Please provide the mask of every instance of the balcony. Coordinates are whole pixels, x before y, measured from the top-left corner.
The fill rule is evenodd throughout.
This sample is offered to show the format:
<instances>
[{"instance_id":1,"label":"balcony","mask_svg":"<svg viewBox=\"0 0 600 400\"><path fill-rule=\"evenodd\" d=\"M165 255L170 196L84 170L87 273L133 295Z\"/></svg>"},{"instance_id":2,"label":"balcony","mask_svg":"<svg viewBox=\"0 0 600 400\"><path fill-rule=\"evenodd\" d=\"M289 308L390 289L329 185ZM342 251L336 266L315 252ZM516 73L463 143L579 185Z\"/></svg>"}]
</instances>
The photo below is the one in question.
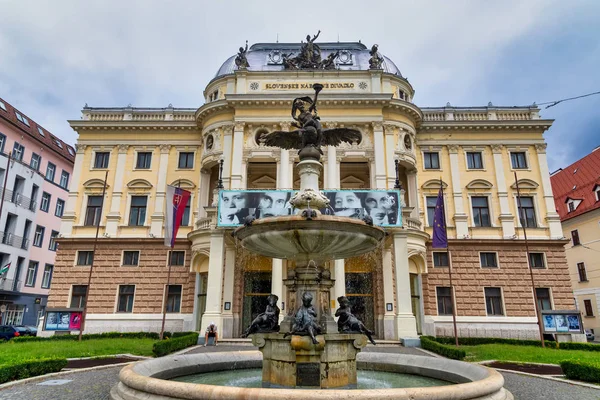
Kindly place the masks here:
<instances>
[{"instance_id":1,"label":"balcony","mask_svg":"<svg viewBox=\"0 0 600 400\"><path fill-rule=\"evenodd\" d=\"M496 107L492 105L485 107L453 107L449 105L448 106L439 108L432 108L426 107L422 108L424 121L429 122L458 121L527 121L540 119L538 106L522 107Z\"/></svg>"},{"instance_id":2,"label":"balcony","mask_svg":"<svg viewBox=\"0 0 600 400\"><path fill-rule=\"evenodd\" d=\"M18 292L21 290L22 286L22 281L20 280L8 279L0 279L0 291L9 291Z\"/></svg>"},{"instance_id":3,"label":"balcony","mask_svg":"<svg viewBox=\"0 0 600 400\"><path fill-rule=\"evenodd\" d=\"M29 249L29 239L18 236L13 233L9 232L0 232L0 243L17 248L25 250Z\"/></svg>"},{"instance_id":4,"label":"balcony","mask_svg":"<svg viewBox=\"0 0 600 400\"><path fill-rule=\"evenodd\" d=\"M4 200L14 204L18 206L29 210L35 212L37 206L36 202L20 193L12 191L7 189L4 195ZM0 188L0 196L2 196L2 191Z\"/></svg>"}]
</instances>

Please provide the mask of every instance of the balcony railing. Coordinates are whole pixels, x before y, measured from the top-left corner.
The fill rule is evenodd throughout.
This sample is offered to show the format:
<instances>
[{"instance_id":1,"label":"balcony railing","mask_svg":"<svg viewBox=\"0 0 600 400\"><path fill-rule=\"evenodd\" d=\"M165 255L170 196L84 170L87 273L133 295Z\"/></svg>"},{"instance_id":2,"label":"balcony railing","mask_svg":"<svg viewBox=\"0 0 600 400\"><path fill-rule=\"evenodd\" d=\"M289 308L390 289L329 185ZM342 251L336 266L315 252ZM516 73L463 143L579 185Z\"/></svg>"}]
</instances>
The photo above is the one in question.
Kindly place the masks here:
<instances>
[{"instance_id":1,"label":"balcony railing","mask_svg":"<svg viewBox=\"0 0 600 400\"><path fill-rule=\"evenodd\" d=\"M26 209L33 211L35 211L37 204L36 202L20 193L12 191L7 189L4 196L4 200L15 204ZM2 196L2 191L0 188L0 196Z\"/></svg>"},{"instance_id":2,"label":"balcony railing","mask_svg":"<svg viewBox=\"0 0 600 400\"><path fill-rule=\"evenodd\" d=\"M29 246L29 239L18 236L13 233L9 232L0 232L0 243L10 246L27 250Z\"/></svg>"},{"instance_id":3,"label":"balcony railing","mask_svg":"<svg viewBox=\"0 0 600 400\"><path fill-rule=\"evenodd\" d=\"M9 291L13 291L17 292L21 290L22 286L22 281L20 280L8 279L0 279L0 290Z\"/></svg>"},{"instance_id":4,"label":"balcony railing","mask_svg":"<svg viewBox=\"0 0 600 400\"><path fill-rule=\"evenodd\" d=\"M493 106L483 107L471 107L473 108L448 106L439 108L422 108L425 122L454 121L523 121L540 119L539 110L536 106L526 107L497 107Z\"/></svg>"},{"instance_id":5,"label":"balcony railing","mask_svg":"<svg viewBox=\"0 0 600 400\"><path fill-rule=\"evenodd\" d=\"M403 221L406 229L422 230L421 229L421 224L420 220L412 218L407 218Z\"/></svg>"}]
</instances>

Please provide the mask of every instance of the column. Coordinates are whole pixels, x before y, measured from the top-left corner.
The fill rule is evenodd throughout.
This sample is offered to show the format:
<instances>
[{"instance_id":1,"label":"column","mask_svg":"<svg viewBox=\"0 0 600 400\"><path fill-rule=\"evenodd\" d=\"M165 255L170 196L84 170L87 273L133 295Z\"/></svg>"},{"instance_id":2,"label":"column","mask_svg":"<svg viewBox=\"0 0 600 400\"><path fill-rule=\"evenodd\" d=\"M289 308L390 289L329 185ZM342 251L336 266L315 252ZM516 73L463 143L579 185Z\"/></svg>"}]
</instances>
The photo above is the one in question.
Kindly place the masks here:
<instances>
[{"instance_id":1,"label":"column","mask_svg":"<svg viewBox=\"0 0 600 400\"><path fill-rule=\"evenodd\" d=\"M499 144L493 144L492 149L496 181L500 206L500 214L499 219L501 223L503 231L503 237L506 239L512 238L515 234L515 226L514 217L510 211L508 194L502 155L503 146Z\"/></svg>"},{"instance_id":2,"label":"column","mask_svg":"<svg viewBox=\"0 0 600 400\"><path fill-rule=\"evenodd\" d=\"M272 282L271 293L276 295L278 298L278 304L281 309L281 302L285 300L283 296L283 282L282 284L283 276L283 259L272 259ZM280 322L282 321L286 313L282 311L279 318Z\"/></svg>"},{"instance_id":3,"label":"column","mask_svg":"<svg viewBox=\"0 0 600 400\"><path fill-rule=\"evenodd\" d=\"M161 237L162 233L165 205L167 178L168 162L171 145L162 144L164 145L160 145L160 157L158 171L158 180L156 190L155 210L151 216L151 226L150 233L156 237Z\"/></svg>"},{"instance_id":4,"label":"column","mask_svg":"<svg viewBox=\"0 0 600 400\"><path fill-rule=\"evenodd\" d=\"M232 165L232 151L233 131L234 125L227 125L222 127L223 133L223 151L222 156L224 160L223 171L223 184L225 188L230 188L231 181ZM241 156L240 159L241 162Z\"/></svg>"},{"instance_id":5,"label":"column","mask_svg":"<svg viewBox=\"0 0 600 400\"><path fill-rule=\"evenodd\" d=\"M382 269L383 273L385 313L384 316L384 328L383 335L385 340L396 340L394 295L393 290L393 261L392 257L393 253L391 243L389 245L384 247L383 252ZM388 304L392 304L392 309L388 310Z\"/></svg>"},{"instance_id":6,"label":"column","mask_svg":"<svg viewBox=\"0 0 600 400\"><path fill-rule=\"evenodd\" d=\"M278 163L277 184L277 189L290 189L292 188L290 176L290 153L288 149L280 149L280 155ZM289 131L291 124L287 122L281 122L280 125L282 131Z\"/></svg>"},{"instance_id":7,"label":"column","mask_svg":"<svg viewBox=\"0 0 600 400\"><path fill-rule=\"evenodd\" d=\"M335 280L333 289L333 293L331 297L334 300L336 300L336 307L337 305L337 298L341 296L345 295L345 262L343 259L334 260L334 278ZM333 316L336 310L334 309L332 314Z\"/></svg>"},{"instance_id":8,"label":"column","mask_svg":"<svg viewBox=\"0 0 600 400\"><path fill-rule=\"evenodd\" d=\"M460 179L460 173L458 161L458 145L448 145L450 164L451 170L452 194L454 202L454 220L456 228L456 238L464 238L468 233L468 229L467 216L464 211L463 200Z\"/></svg>"},{"instance_id":9,"label":"column","mask_svg":"<svg viewBox=\"0 0 600 400\"><path fill-rule=\"evenodd\" d=\"M387 178L387 188L392 189L395 184L395 166L394 159L395 139L394 132L395 126L390 124L384 124L385 136L385 149L386 153L385 155Z\"/></svg>"},{"instance_id":10,"label":"column","mask_svg":"<svg viewBox=\"0 0 600 400\"><path fill-rule=\"evenodd\" d=\"M115 237L117 234L117 228L121 218L120 211L123 192L123 181L129 145L119 145L118 148L117 163L115 171L115 175L112 194L110 202L110 207L109 211L106 215L107 220L105 232L111 237Z\"/></svg>"},{"instance_id":11,"label":"column","mask_svg":"<svg viewBox=\"0 0 600 400\"><path fill-rule=\"evenodd\" d=\"M416 321L412 311L408 255L407 236L406 232L394 232L393 234L396 283L396 334L398 339L402 341L407 345L409 340L418 337L416 329Z\"/></svg>"},{"instance_id":12,"label":"column","mask_svg":"<svg viewBox=\"0 0 600 400\"><path fill-rule=\"evenodd\" d=\"M386 189L385 147L384 138L383 128L383 124L379 122L372 123L373 128L374 144L374 155L375 175L374 173L375 181L375 189Z\"/></svg>"},{"instance_id":13,"label":"column","mask_svg":"<svg viewBox=\"0 0 600 400\"><path fill-rule=\"evenodd\" d=\"M228 301L231 305L229 310L223 309L222 314L223 321L222 323L221 334L223 338L229 338L233 337L233 312L232 307L233 303L234 283L234 276L236 252L235 246L226 246L225 251L225 266L223 282L223 304Z\"/></svg>"},{"instance_id":14,"label":"column","mask_svg":"<svg viewBox=\"0 0 600 400\"><path fill-rule=\"evenodd\" d=\"M87 145L75 144L76 154L74 165L71 177L71 190L69 193L64 212L61 225L60 232L63 237L71 237L73 226L77 218L75 211L79 194L79 192L82 182L80 182L84 156Z\"/></svg>"},{"instance_id":15,"label":"column","mask_svg":"<svg viewBox=\"0 0 600 400\"><path fill-rule=\"evenodd\" d=\"M244 123L235 123L234 127L232 148L231 155L231 178L230 189L241 189L242 187L243 174L242 165L243 146L244 132Z\"/></svg>"},{"instance_id":16,"label":"column","mask_svg":"<svg viewBox=\"0 0 600 400\"><path fill-rule=\"evenodd\" d=\"M560 218L556 211L548 167L546 151L546 143L535 144L540 171L542 187L546 209L546 219L550 232L550 237L553 239L560 239L564 237Z\"/></svg>"},{"instance_id":17,"label":"column","mask_svg":"<svg viewBox=\"0 0 600 400\"><path fill-rule=\"evenodd\" d=\"M223 329L223 319L221 311L223 275L224 239L222 231L212 231L210 239L210 250L209 263L208 280L206 302L206 309L203 315L200 332L203 333L211 321L215 323L219 329Z\"/></svg>"},{"instance_id":18,"label":"column","mask_svg":"<svg viewBox=\"0 0 600 400\"><path fill-rule=\"evenodd\" d=\"M339 168L339 164L337 161L336 147L332 146L327 146L327 165L324 182L327 189L332 189L339 188L339 178L338 174ZM337 185L334 184L337 182Z\"/></svg>"},{"instance_id":19,"label":"column","mask_svg":"<svg viewBox=\"0 0 600 400\"><path fill-rule=\"evenodd\" d=\"M329 188L334 189L338 189L341 187L340 176L340 169L342 157L337 155L337 151L335 147L329 146L327 150L328 152L328 159L331 160L327 171ZM341 296L345 295L345 262L343 259L333 260L333 275L335 280L331 295L331 299L336 300L335 304L337 307L337 298ZM335 311L335 306L332 310L332 316Z\"/></svg>"},{"instance_id":20,"label":"column","mask_svg":"<svg viewBox=\"0 0 600 400\"><path fill-rule=\"evenodd\" d=\"M196 272L195 275L194 299L193 304L193 314L192 325L191 330L195 330L195 331L199 329L199 309L198 311L199 304L200 282L200 273ZM195 258L192 256L192 260Z\"/></svg>"}]
</instances>

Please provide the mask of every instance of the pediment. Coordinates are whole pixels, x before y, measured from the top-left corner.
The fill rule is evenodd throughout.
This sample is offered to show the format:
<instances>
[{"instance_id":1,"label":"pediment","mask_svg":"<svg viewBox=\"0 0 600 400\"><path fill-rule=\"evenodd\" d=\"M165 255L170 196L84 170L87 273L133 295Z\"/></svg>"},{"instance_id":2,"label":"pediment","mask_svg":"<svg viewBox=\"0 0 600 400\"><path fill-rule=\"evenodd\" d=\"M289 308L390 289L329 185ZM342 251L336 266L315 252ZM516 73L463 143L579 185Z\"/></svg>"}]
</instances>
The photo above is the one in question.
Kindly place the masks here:
<instances>
[{"instance_id":1,"label":"pediment","mask_svg":"<svg viewBox=\"0 0 600 400\"><path fill-rule=\"evenodd\" d=\"M518 182L519 189L535 189L539 187L539 184L534 181L530 179L519 179ZM511 188L516 190L517 188L516 183L511 184Z\"/></svg>"},{"instance_id":2,"label":"pediment","mask_svg":"<svg viewBox=\"0 0 600 400\"><path fill-rule=\"evenodd\" d=\"M91 179L90 179L83 184L84 188L88 190L102 190L104 186L104 181L100 179L95 178ZM107 183L106 187L108 188L109 186Z\"/></svg>"},{"instance_id":3,"label":"pediment","mask_svg":"<svg viewBox=\"0 0 600 400\"><path fill-rule=\"evenodd\" d=\"M490 189L494 186L489 181L482 179L475 179L466 185L467 190L468 189Z\"/></svg>"},{"instance_id":4,"label":"pediment","mask_svg":"<svg viewBox=\"0 0 600 400\"><path fill-rule=\"evenodd\" d=\"M365 188L365 181L355 176L351 175L349 175L340 181L341 185L342 188L355 189L360 189Z\"/></svg>"},{"instance_id":5,"label":"pediment","mask_svg":"<svg viewBox=\"0 0 600 400\"><path fill-rule=\"evenodd\" d=\"M150 182L144 179L135 179L131 181L127 184L127 188L134 190L148 190L152 188L153 186Z\"/></svg>"},{"instance_id":6,"label":"pediment","mask_svg":"<svg viewBox=\"0 0 600 400\"><path fill-rule=\"evenodd\" d=\"M251 181L252 187L257 188L275 188L277 187L276 182L277 184L276 179L270 176L266 175L263 175L258 178Z\"/></svg>"},{"instance_id":7,"label":"pediment","mask_svg":"<svg viewBox=\"0 0 600 400\"><path fill-rule=\"evenodd\" d=\"M442 186L445 189L449 186L444 182L437 179L433 179L425 182L421 187L424 189L439 190L440 186L440 181Z\"/></svg>"},{"instance_id":8,"label":"pediment","mask_svg":"<svg viewBox=\"0 0 600 400\"><path fill-rule=\"evenodd\" d=\"M173 181L170 186L179 187L188 190L194 189L196 186L193 182L187 179L180 179Z\"/></svg>"}]
</instances>

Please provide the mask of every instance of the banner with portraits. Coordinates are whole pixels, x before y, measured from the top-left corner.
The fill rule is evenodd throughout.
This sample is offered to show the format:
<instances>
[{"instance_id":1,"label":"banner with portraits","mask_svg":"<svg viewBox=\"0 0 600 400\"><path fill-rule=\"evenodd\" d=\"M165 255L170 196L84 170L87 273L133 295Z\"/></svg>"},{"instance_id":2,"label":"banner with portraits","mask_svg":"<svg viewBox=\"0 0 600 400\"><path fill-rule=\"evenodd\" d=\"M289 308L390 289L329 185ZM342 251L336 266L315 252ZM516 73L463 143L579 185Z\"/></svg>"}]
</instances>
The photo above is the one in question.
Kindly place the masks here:
<instances>
[{"instance_id":1,"label":"banner with portraits","mask_svg":"<svg viewBox=\"0 0 600 400\"><path fill-rule=\"evenodd\" d=\"M542 311L542 317L544 333L583 333L583 328L581 318L581 314L575 311L557 311L550 310L546 311Z\"/></svg>"},{"instance_id":2,"label":"banner with portraits","mask_svg":"<svg viewBox=\"0 0 600 400\"><path fill-rule=\"evenodd\" d=\"M323 215L333 215L361 219L367 215L372 218L374 224L383 227L402 227L400 192L396 190L324 190L323 192L330 201L329 208L320 210ZM247 216L251 216L257 219L267 217L291 215L296 214L296 211L289 202L293 194L298 191L290 190L221 190L219 194L218 209L218 227L237 227L243 224Z\"/></svg>"},{"instance_id":3,"label":"banner with portraits","mask_svg":"<svg viewBox=\"0 0 600 400\"><path fill-rule=\"evenodd\" d=\"M81 310L53 309L46 312L44 324L44 330L53 331L68 331L79 330L81 326L82 312Z\"/></svg>"}]
</instances>

